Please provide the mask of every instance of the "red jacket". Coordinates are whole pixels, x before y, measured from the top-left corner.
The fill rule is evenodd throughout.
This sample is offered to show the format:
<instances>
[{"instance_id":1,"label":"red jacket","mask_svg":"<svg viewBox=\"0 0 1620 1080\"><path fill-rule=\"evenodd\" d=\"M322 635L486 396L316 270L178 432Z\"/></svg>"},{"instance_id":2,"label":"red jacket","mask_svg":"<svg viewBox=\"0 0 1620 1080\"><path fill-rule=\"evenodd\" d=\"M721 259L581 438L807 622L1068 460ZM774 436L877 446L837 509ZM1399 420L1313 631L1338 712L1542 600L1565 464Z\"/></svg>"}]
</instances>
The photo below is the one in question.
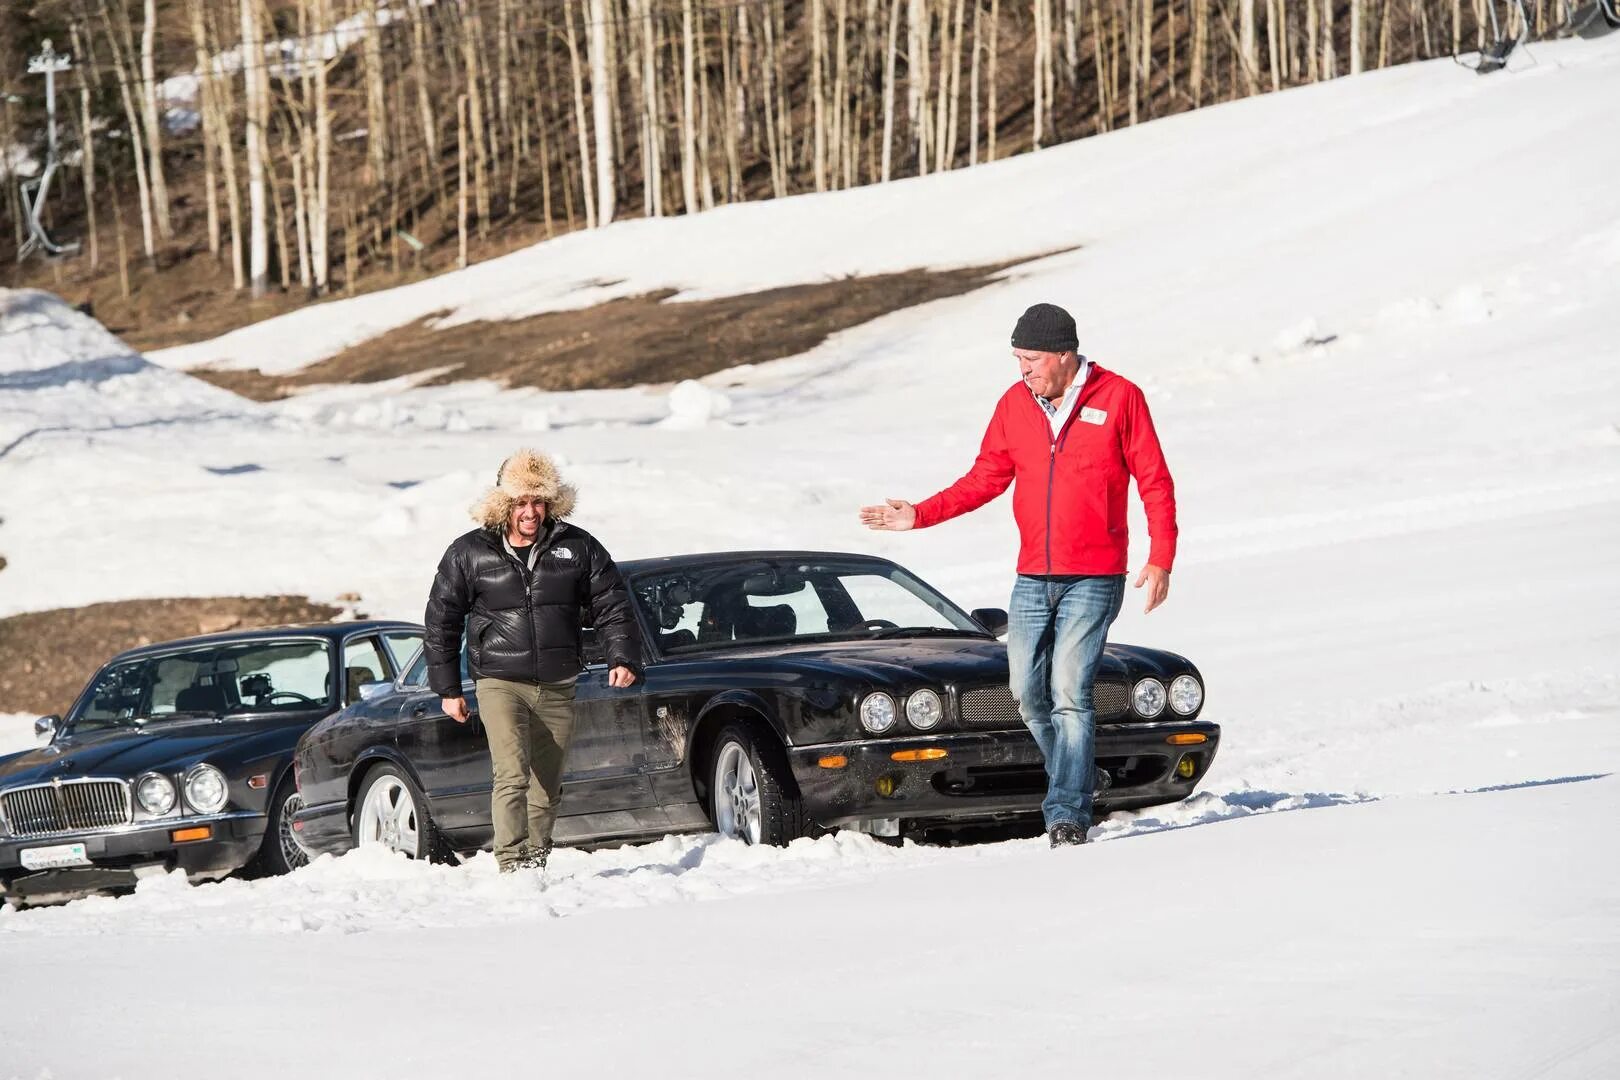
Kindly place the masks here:
<instances>
[{"instance_id":1,"label":"red jacket","mask_svg":"<svg viewBox=\"0 0 1620 1080\"><path fill-rule=\"evenodd\" d=\"M1130 477L1135 478L1146 512L1151 540L1150 563L1169 571L1174 559L1177 534L1173 484L1142 391L1128 380L1093 364L1076 402L1060 434L1054 439L1048 417L1024 383L1016 383L999 399L972 469L953 485L917 504L915 527L929 527L982 506L1015 484L1013 510L1022 538L1017 570L1021 574L1086 575L1123 574L1127 568L1126 498Z\"/></svg>"}]
</instances>

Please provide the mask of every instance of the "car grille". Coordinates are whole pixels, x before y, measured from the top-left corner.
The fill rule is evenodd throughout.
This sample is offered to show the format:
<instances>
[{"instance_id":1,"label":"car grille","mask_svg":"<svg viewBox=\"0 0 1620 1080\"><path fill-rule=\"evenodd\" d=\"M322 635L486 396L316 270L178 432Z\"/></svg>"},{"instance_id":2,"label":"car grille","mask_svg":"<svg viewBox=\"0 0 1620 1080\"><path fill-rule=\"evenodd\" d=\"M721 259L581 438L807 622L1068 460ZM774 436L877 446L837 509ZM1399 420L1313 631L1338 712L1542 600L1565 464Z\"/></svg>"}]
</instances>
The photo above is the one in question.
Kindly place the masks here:
<instances>
[{"instance_id":1,"label":"car grille","mask_svg":"<svg viewBox=\"0 0 1620 1080\"><path fill-rule=\"evenodd\" d=\"M1023 726L1018 707L1009 687L1003 684L966 689L960 696L960 713L964 724L976 727L1014 727ZM1093 688L1093 706L1096 723L1108 722L1121 718L1128 711L1128 691L1125 684L1117 682L1095 682Z\"/></svg>"},{"instance_id":2,"label":"car grille","mask_svg":"<svg viewBox=\"0 0 1620 1080\"><path fill-rule=\"evenodd\" d=\"M12 789L0 794L0 809L13 837L30 838L128 824L133 820L128 786L120 780L70 780L55 784L44 784Z\"/></svg>"}]
</instances>

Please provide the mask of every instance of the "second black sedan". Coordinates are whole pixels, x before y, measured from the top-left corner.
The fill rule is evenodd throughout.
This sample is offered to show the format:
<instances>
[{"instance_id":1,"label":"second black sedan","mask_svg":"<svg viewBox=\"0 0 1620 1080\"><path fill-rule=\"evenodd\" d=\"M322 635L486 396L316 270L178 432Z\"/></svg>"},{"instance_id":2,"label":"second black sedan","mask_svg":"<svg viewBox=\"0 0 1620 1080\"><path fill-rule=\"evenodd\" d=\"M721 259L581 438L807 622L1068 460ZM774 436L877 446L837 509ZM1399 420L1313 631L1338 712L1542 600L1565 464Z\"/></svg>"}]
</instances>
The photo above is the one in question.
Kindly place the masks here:
<instances>
[{"instance_id":1,"label":"second black sedan","mask_svg":"<svg viewBox=\"0 0 1620 1080\"><path fill-rule=\"evenodd\" d=\"M587 641L556 840L563 844L598 845L711 829L754 843L780 843L838 826L890 837L1016 819L1036 822L1046 783L1043 761L1008 689L1004 612L985 608L969 614L897 564L869 556L807 552L756 552L684 556L622 563L648 650L645 677L627 690L608 687L606 667ZM380 843L416 857L439 858L489 845L491 769L485 736L477 721L461 725L444 716L420 658L395 683L309 730L295 756L303 805L294 818L297 836L310 851L337 852ZM1221 729L1201 719L1203 684L1197 669L1183 657L1152 649L1110 644L1095 683L1099 812L1177 801L1189 795L1214 759ZM475 687L463 684L476 715Z\"/></svg>"},{"instance_id":2,"label":"second black sedan","mask_svg":"<svg viewBox=\"0 0 1620 1080\"><path fill-rule=\"evenodd\" d=\"M144 876L181 869L194 879L218 878L243 870L258 874L286 873L306 860L290 829L298 798L290 767L295 742L312 725L359 698L363 684L389 686L401 669L395 658L418 653L423 631L413 623L352 622L237 631L144 646L115 656L92 677L65 717L42 716L35 727L46 745L0 759L0 896L13 905L59 901L94 892L128 891Z\"/></svg>"}]
</instances>

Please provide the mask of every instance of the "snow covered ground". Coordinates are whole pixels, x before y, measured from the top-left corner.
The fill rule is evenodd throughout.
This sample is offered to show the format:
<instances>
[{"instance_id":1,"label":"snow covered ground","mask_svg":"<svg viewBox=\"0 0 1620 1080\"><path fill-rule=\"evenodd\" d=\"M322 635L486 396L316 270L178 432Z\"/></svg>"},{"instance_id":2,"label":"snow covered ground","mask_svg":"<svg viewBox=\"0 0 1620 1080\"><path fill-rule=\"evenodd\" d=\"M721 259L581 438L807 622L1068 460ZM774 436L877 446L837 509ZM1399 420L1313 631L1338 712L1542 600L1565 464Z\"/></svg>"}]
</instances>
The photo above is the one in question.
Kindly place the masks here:
<instances>
[{"instance_id":1,"label":"snow covered ground","mask_svg":"<svg viewBox=\"0 0 1620 1080\"><path fill-rule=\"evenodd\" d=\"M1620 141L1611 137L1620 40L1535 47L1537 68L1484 80L1442 61L1236 103L953 175L579 234L418 287L320 306L143 362L30 293L0 298L0 613L141 596L359 592L371 613L417 617L434 563L503 454L524 443L558 454L583 492L577 519L621 557L744 546L861 549L896 557L967 605L1005 605L1015 538L1006 504L914 536L863 533L854 508L885 496L922 498L967 468L995 395L1015 377L1005 339L1024 305L1050 299L1076 312L1086 352L1145 386L1178 486L1184 535L1169 605L1145 619L1131 597L1113 636L1181 651L1201 665L1225 740L1215 769L1192 802L1103 822L1090 849L1054 856L1037 843L897 852L851 836L756 852L702 837L560 859L549 884L498 879L485 858L456 871L352 856L258 885L148 882L135 897L0 917L0 966L27 992L0 1005L0 1077L131 1077L201 1068L243 1076L519 1076L542 1068L808 1076L864 1068L910 1075L1139 1075L1195 1069L1206 1076L1608 1076L1620 1074L1620 911L1611 830L1620 802L1620 355L1612 334L1620 258ZM1069 248L975 293L892 314L782 362L720 373L688 388L558 394L398 384L316 390L267 407L236 400L175 370L206 361L285 370L436 309L460 319L513 316L671 284L703 297L851 272L968 265ZM63 999L97 1022L69 1037L57 1019ZM31 737L21 717L0 729L0 751ZM282 1032L266 1057L253 1030Z\"/></svg>"}]
</instances>

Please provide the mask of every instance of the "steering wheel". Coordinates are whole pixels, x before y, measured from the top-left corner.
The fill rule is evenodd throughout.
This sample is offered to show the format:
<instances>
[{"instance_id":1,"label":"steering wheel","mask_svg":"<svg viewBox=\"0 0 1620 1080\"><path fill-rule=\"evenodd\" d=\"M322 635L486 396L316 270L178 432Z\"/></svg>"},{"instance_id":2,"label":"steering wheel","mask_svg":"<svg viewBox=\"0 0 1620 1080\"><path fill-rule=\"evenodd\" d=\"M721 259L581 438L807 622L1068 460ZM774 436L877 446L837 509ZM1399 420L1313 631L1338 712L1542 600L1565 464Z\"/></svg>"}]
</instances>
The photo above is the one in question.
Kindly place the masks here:
<instances>
[{"instance_id":1,"label":"steering wheel","mask_svg":"<svg viewBox=\"0 0 1620 1080\"><path fill-rule=\"evenodd\" d=\"M849 627L850 630L876 630L897 628L898 623L885 619L875 618L864 620Z\"/></svg>"},{"instance_id":2,"label":"steering wheel","mask_svg":"<svg viewBox=\"0 0 1620 1080\"><path fill-rule=\"evenodd\" d=\"M286 690L277 690L269 694L266 699L267 703L274 703L277 698L290 698L300 703L313 704L315 703L313 699L297 692Z\"/></svg>"}]
</instances>

